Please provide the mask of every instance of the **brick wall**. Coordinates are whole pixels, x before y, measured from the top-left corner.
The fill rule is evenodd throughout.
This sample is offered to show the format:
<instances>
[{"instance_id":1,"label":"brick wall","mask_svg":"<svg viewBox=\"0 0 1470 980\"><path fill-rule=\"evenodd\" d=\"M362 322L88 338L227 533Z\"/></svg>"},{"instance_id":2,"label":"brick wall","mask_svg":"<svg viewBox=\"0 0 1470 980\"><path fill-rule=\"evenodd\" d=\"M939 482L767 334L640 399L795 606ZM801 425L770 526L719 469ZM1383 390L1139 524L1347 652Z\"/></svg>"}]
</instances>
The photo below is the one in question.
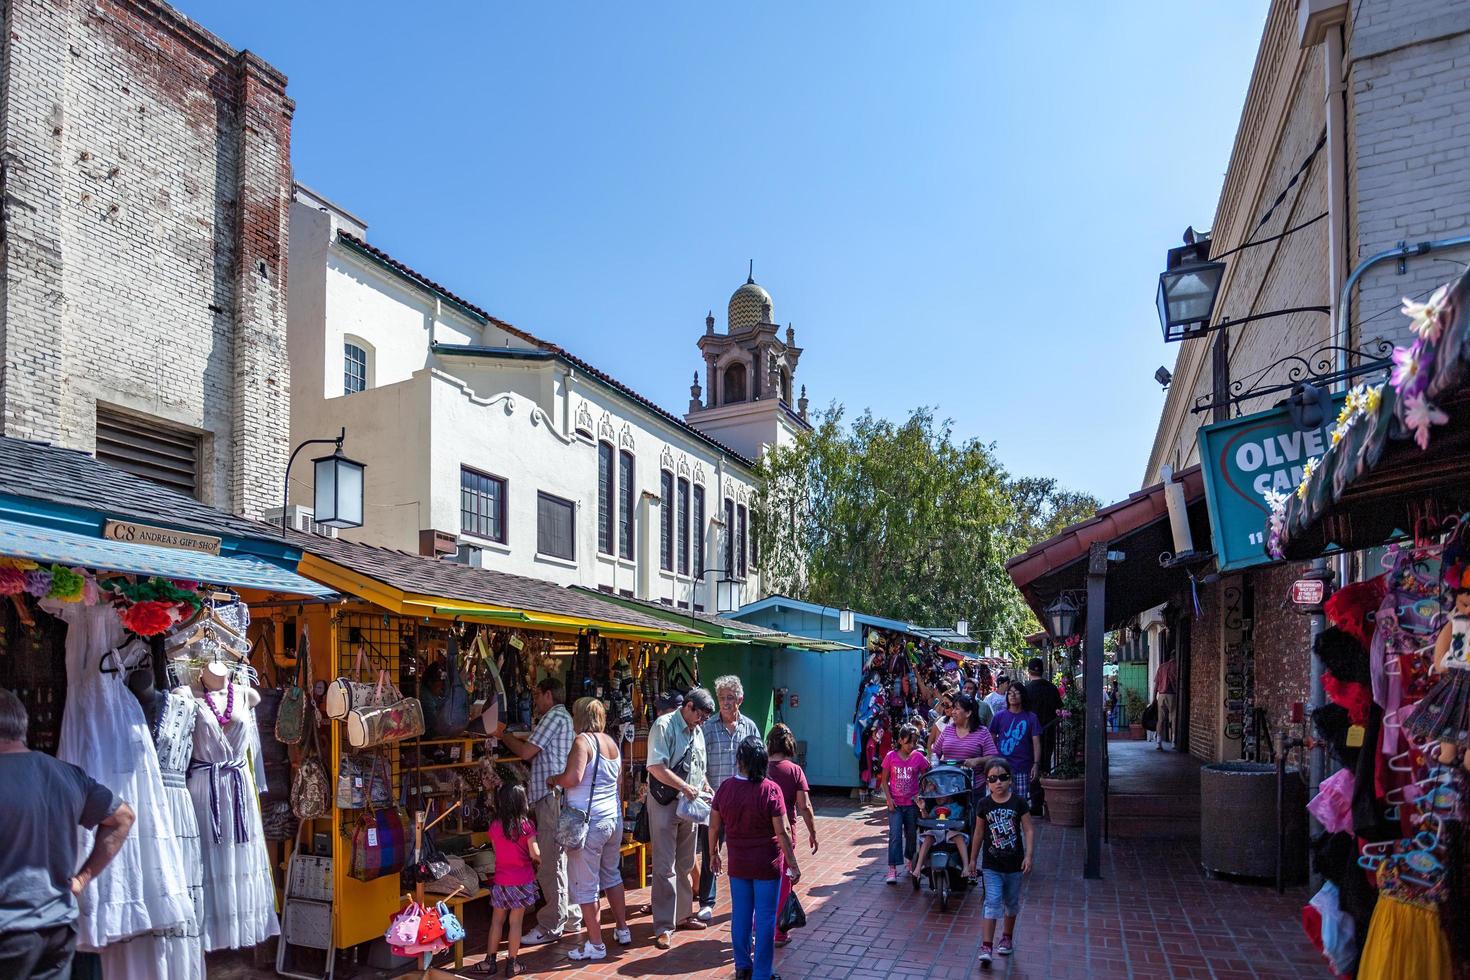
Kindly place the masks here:
<instances>
[{"instance_id":1,"label":"brick wall","mask_svg":"<svg viewBox=\"0 0 1470 980\"><path fill-rule=\"evenodd\" d=\"M1217 737L1222 707L1221 684L1221 599L1219 586L1211 586L1200 590L1201 615L1195 618L1190 631L1189 688L1189 748L1193 756L1209 761L1215 761L1219 749Z\"/></svg>"},{"instance_id":2,"label":"brick wall","mask_svg":"<svg viewBox=\"0 0 1470 980\"><path fill-rule=\"evenodd\" d=\"M1349 105L1348 109L1351 255L1353 263L1398 245L1470 234L1470 38L1470 5L1432 0L1358 0L1350 22L1347 48ZM1408 258L1401 274L1396 261L1387 261L1365 274L1354 302L1353 323L1377 316L1354 333L1357 340L1383 335L1401 344L1408 340L1408 320L1394 312L1401 297L1421 294L1454 277L1470 254L1461 249Z\"/></svg>"},{"instance_id":3,"label":"brick wall","mask_svg":"<svg viewBox=\"0 0 1470 980\"><path fill-rule=\"evenodd\" d=\"M1256 572L1251 575L1254 590L1255 706L1266 711L1266 732L1273 732L1288 721L1291 703L1308 700L1310 665L1310 618L1296 611L1289 600L1290 585L1306 572L1308 566L1303 563L1281 566Z\"/></svg>"},{"instance_id":4,"label":"brick wall","mask_svg":"<svg viewBox=\"0 0 1470 980\"><path fill-rule=\"evenodd\" d=\"M0 283L0 424L6 434L94 450L97 403L164 421L202 437L201 495L212 504L253 516L278 503L289 427L289 371L286 353L286 264L292 105L282 75L248 52L237 52L191 21L156 0L14 0L6 4L0 82L0 179L6 204Z\"/></svg>"}]
</instances>

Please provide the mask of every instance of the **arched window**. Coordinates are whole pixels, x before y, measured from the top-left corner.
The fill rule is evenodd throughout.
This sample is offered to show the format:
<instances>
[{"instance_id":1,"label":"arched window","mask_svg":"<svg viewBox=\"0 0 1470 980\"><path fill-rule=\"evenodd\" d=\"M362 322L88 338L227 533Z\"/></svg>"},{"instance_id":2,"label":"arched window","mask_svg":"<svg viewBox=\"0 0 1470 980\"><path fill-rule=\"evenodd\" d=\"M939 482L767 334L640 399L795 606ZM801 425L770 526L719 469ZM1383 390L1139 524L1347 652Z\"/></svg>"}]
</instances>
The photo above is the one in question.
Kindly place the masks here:
<instances>
[{"instance_id":1,"label":"arched window","mask_svg":"<svg viewBox=\"0 0 1470 980\"><path fill-rule=\"evenodd\" d=\"M371 386L371 358L368 345L351 337L344 342L344 395L363 391Z\"/></svg>"},{"instance_id":2,"label":"arched window","mask_svg":"<svg viewBox=\"0 0 1470 980\"><path fill-rule=\"evenodd\" d=\"M728 404L742 402L747 399L747 386L746 369L743 364L737 363L727 367L724 373L723 386L723 403Z\"/></svg>"},{"instance_id":3,"label":"arched window","mask_svg":"<svg viewBox=\"0 0 1470 980\"><path fill-rule=\"evenodd\" d=\"M785 367L781 367L779 372L780 388L780 398L788 404L792 404L791 391L791 377L789 372Z\"/></svg>"}]
</instances>

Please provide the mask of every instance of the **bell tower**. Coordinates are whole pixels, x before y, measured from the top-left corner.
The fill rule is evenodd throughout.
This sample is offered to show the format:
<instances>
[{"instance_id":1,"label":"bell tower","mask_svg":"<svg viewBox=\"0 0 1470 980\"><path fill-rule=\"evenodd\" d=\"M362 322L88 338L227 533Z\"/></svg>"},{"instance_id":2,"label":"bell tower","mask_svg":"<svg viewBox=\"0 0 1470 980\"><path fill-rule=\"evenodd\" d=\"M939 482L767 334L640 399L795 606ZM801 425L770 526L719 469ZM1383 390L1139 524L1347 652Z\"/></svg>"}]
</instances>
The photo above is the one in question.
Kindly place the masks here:
<instances>
[{"instance_id":1,"label":"bell tower","mask_svg":"<svg viewBox=\"0 0 1470 980\"><path fill-rule=\"evenodd\" d=\"M718 333L712 310L705 317L705 329L698 341L705 367L703 387L695 377L687 422L750 458L758 458L766 445L790 442L801 429L807 428L805 391L799 400L793 398L796 370L803 350L795 345L795 330L789 323L783 331L775 319L771 295L753 280L753 263L746 280L731 295L727 305L726 331Z\"/></svg>"}]
</instances>

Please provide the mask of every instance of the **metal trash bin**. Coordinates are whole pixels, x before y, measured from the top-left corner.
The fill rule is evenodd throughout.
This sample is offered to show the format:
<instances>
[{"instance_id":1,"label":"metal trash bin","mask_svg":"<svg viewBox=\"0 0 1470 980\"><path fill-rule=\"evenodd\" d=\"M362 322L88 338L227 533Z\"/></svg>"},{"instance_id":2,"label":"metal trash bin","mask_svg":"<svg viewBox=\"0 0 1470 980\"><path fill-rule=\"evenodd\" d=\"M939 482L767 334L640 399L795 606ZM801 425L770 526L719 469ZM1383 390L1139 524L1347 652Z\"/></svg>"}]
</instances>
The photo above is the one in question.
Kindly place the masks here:
<instances>
[{"instance_id":1,"label":"metal trash bin","mask_svg":"<svg viewBox=\"0 0 1470 980\"><path fill-rule=\"evenodd\" d=\"M1277 868L1277 806L1276 767L1272 764L1249 762L1230 762L1205 765L1200 772L1201 812L1201 862L1207 873L1274 879ZM1306 788L1299 769L1286 769L1283 814L1286 838L1284 878L1288 883L1301 880L1305 867Z\"/></svg>"}]
</instances>

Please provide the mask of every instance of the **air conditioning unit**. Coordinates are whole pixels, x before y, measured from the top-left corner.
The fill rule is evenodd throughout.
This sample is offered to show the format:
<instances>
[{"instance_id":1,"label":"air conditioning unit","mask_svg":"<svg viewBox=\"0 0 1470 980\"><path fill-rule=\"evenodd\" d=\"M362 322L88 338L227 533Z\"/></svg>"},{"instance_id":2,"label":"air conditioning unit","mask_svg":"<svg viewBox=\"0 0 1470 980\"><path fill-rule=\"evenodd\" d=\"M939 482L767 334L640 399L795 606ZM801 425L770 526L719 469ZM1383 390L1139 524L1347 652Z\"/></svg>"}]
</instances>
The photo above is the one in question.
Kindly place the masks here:
<instances>
[{"instance_id":1,"label":"air conditioning unit","mask_svg":"<svg viewBox=\"0 0 1470 980\"><path fill-rule=\"evenodd\" d=\"M315 520L313 508L297 505L290 505L286 510L288 526L299 532L331 538L337 538L338 528L318 524ZM272 508L263 514L264 521L277 525L281 523L282 512L280 508Z\"/></svg>"}]
</instances>

